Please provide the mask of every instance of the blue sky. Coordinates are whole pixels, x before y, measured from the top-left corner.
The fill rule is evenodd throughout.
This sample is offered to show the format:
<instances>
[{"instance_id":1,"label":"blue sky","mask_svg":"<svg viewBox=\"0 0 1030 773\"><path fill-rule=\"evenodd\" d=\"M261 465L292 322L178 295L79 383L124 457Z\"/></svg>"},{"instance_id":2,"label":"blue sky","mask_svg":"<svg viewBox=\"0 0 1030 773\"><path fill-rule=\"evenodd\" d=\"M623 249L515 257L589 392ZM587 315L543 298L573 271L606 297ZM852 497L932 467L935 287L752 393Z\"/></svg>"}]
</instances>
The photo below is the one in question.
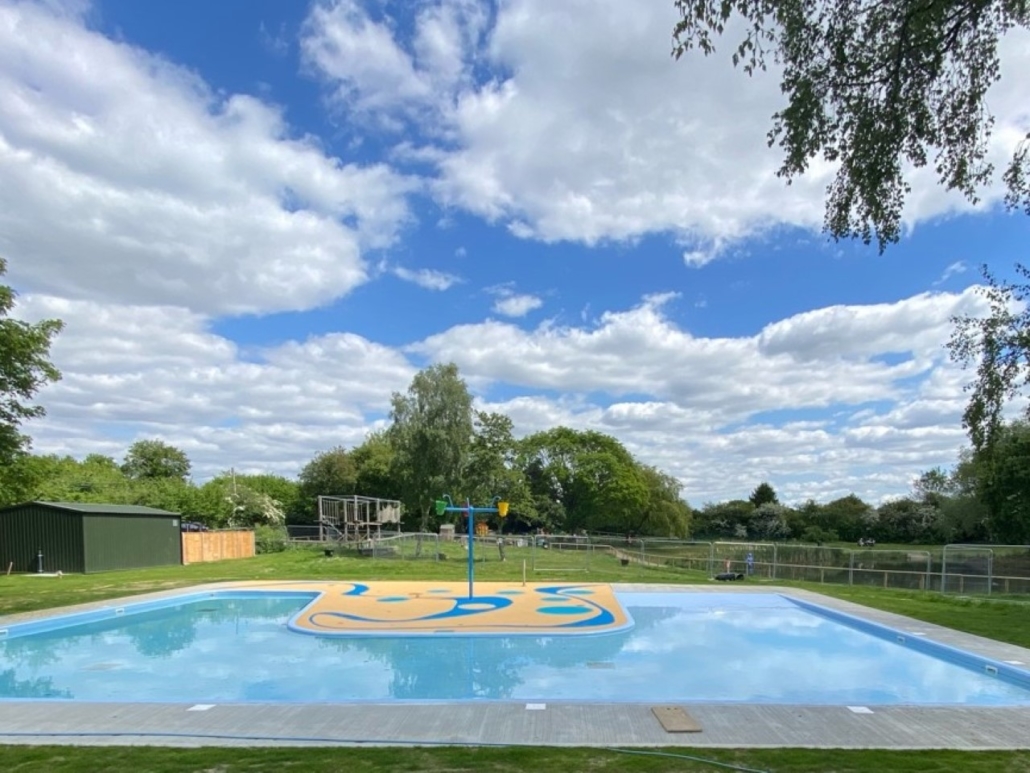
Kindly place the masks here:
<instances>
[{"instance_id":1,"label":"blue sky","mask_svg":"<svg viewBox=\"0 0 1030 773\"><path fill-rule=\"evenodd\" d=\"M976 288L981 263L1006 276L1025 253L1030 219L1002 211L1000 182L989 186L977 207L939 190L927 170L913 170L903 240L883 254L859 243L833 243L820 231L824 189L834 170L821 162L790 188L774 176L779 156L764 144L770 116L780 105L776 72L749 80L720 57L672 61L668 53L674 13L669 2L508 0L498 4L468 0L165 1L0 1L0 244L24 319L58 316L68 324L52 352L65 378L42 394L49 417L30 426L37 452L122 455L133 439L158 436L187 450L199 480L228 468L293 475L313 454L335 445L352 446L385 421L391 392L404 390L417 369L433 362L456 361L482 408L510 414L520 435L561 424L615 434L641 459L677 475L691 504L742 496L766 479L791 503L855 493L873 501L906 493L918 472L954 460L965 440L960 421L967 375L946 358L951 315L983 310ZM999 166L1030 127L1025 86L1013 74L1030 69L1030 36L1019 33L1003 42L1003 78L989 100L998 119L990 153Z\"/></svg>"}]
</instances>

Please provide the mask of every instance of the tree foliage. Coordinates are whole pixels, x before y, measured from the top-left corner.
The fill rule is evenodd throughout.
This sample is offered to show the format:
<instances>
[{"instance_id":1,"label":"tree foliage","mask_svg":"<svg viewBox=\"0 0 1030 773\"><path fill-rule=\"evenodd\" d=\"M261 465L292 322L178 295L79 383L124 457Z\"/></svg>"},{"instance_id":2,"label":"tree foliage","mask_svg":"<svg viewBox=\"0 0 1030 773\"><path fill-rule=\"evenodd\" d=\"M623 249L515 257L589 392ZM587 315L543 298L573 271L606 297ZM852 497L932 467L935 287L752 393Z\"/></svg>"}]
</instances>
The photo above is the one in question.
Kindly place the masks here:
<instances>
[{"instance_id":1,"label":"tree foliage","mask_svg":"<svg viewBox=\"0 0 1030 773\"><path fill-rule=\"evenodd\" d=\"M517 443L513 435L513 422L509 417L499 413L476 411L473 434L465 476L465 488L474 503L487 503L497 496L508 502L510 522L534 523L536 515L532 497L525 474L517 462ZM496 525L500 527L504 524L498 520Z\"/></svg>"},{"instance_id":2,"label":"tree foliage","mask_svg":"<svg viewBox=\"0 0 1030 773\"><path fill-rule=\"evenodd\" d=\"M854 542L861 538L871 536L872 528L875 523L876 512L872 507L853 493L824 504L822 508L820 525L829 530L836 532L843 541Z\"/></svg>"},{"instance_id":3,"label":"tree foliage","mask_svg":"<svg viewBox=\"0 0 1030 773\"><path fill-rule=\"evenodd\" d=\"M754 504L746 500L732 500L719 503L708 502L693 517L693 533L698 537L713 538L745 539L749 536L752 519L756 511Z\"/></svg>"},{"instance_id":4,"label":"tree foliage","mask_svg":"<svg viewBox=\"0 0 1030 773\"><path fill-rule=\"evenodd\" d=\"M659 534L663 536L686 532L690 516L689 507L679 498L680 486L678 482L654 469L639 464L618 440L602 433L560 427L529 436L520 443L519 464L524 472L539 522L548 528L559 528L571 532L582 530L631 534Z\"/></svg>"},{"instance_id":5,"label":"tree foliage","mask_svg":"<svg viewBox=\"0 0 1030 773\"><path fill-rule=\"evenodd\" d=\"M778 498L774 488L767 482L761 482L749 496L749 500L756 508L766 504L778 504Z\"/></svg>"},{"instance_id":6,"label":"tree foliage","mask_svg":"<svg viewBox=\"0 0 1030 773\"><path fill-rule=\"evenodd\" d=\"M981 453L978 462L979 480L977 490L978 497L987 509L988 537L995 542L1013 544L1030 544L1030 425L1025 422L1014 422L1006 425L997 432L994 445Z\"/></svg>"},{"instance_id":7,"label":"tree foliage","mask_svg":"<svg viewBox=\"0 0 1030 773\"><path fill-rule=\"evenodd\" d=\"M674 477L651 466L644 465L639 468L647 490L647 499L639 520L630 531L634 534L648 536L685 538L689 532L692 514L691 507L682 499L682 484Z\"/></svg>"},{"instance_id":8,"label":"tree foliage","mask_svg":"<svg viewBox=\"0 0 1030 773\"><path fill-rule=\"evenodd\" d=\"M132 479L175 479L183 481L189 477L191 464L185 452L178 448L159 439L148 439L135 442L127 451L122 467L123 474Z\"/></svg>"},{"instance_id":9,"label":"tree foliage","mask_svg":"<svg viewBox=\"0 0 1030 773\"><path fill-rule=\"evenodd\" d=\"M356 494L357 472L353 458L347 450L339 446L318 454L301 469L299 476L297 518L299 522L318 522L317 499L320 496L343 496Z\"/></svg>"},{"instance_id":10,"label":"tree foliage","mask_svg":"<svg viewBox=\"0 0 1030 773\"><path fill-rule=\"evenodd\" d=\"M253 527L257 525L280 526L285 523L286 515L283 503L271 495L257 489L262 485L261 479L267 476L254 476L260 482L255 483L246 476L238 476L229 471L211 480L201 487L200 496L206 500L206 517L202 518L208 525L231 528Z\"/></svg>"},{"instance_id":11,"label":"tree foliage","mask_svg":"<svg viewBox=\"0 0 1030 773\"><path fill-rule=\"evenodd\" d=\"M350 458L354 465L356 478L355 487L357 492L363 495L389 499L401 499L401 487L395 475L394 450L385 432L377 431L369 434L363 443L350 451Z\"/></svg>"},{"instance_id":12,"label":"tree foliage","mask_svg":"<svg viewBox=\"0 0 1030 773\"><path fill-rule=\"evenodd\" d=\"M0 284L0 468L9 465L29 446L29 438L20 432L21 423L28 419L44 416L44 407L31 403L36 394L43 386L60 378L60 373L49 360L49 352L52 341L64 325L58 320L45 320L32 324L9 318L17 294L8 286ZM6 273L7 263L0 257L0 278ZM17 485L12 481L7 485Z\"/></svg>"},{"instance_id":13,"label":"tree foliage","mask_svg":"<svg viewBox=\"0 0 1030 773\"><path fill-rule=\"evenodd\" d=\"M279 507L287 519L292 519L298 514L300 506L299 484L295 481L280 475L264 473L260 474L235 474L237 485L243 485L253 492L267 496Z\"/></svg>"},{"instance_id":14,"label":"tree foliage","mask_svg":"<svg viewBox=\"0 0 1030 773\"><path fill-rule=\"evenodd\" d=\"M989 87L1000 78L998 42L1012 27L1030 27L1030 4L1023 0L754 0L674 0L680 18L673 31L673 55L678 59L694 48L709 56L715 52L715 40L726 32L742 30L742 37L732 53L732 62L750 75L774 62L782 67L781 88L788 104L773 115L767 142L783 149L784 159L778 173L789 182L801 175L819 158L836 165L837 173L827 192L825 226L835 238L858 236L868 243L875 239L881 250L899 238L904 203L909 190L907 168L932 164L940 184L976 202L979 190L992 179L994 170L986 157L993 121L986 98ZM1003 176L1010 206L1030 209L1030 143L1024 139Z\"/></svg>"},{"instance_id":15,"label":"tree foliage","mask_svg":"<svg viewBox=\"0 0 1030 773\"><path fill-rule=\"evenodd\" d=\"M998 281L984 266L983 271L987 285L981 290L989 302L990 312L986 317L960 316L953 319L955 327L948 346L953 358L966 368L975 364L977 376L969 388L970 398L962 418L975 450L981 452L991 449L997 432L1004 424L1004 410L1009 401L1030 385L1030 271L1024 265L1017 265L1017 272L1023 281L1011 282Z\"/></svg>"},{"instance_id":16,"label":"tree foliage","mask_svg":"<svg viewBox=\"0 0 1030 773\"><path fill-rule=\"evenodd\" d=\"M473 434L473 417L472 398L465 383L460 377L456 365L449 363L431 366L416 374L405 394L394 393L392 398L391 425L387 434L395 453L394 460L402 490L402 498L410 512L419 512L419 531L427 530L433 501L446 492L460 497Z\"/></svg>"}]
</instances>

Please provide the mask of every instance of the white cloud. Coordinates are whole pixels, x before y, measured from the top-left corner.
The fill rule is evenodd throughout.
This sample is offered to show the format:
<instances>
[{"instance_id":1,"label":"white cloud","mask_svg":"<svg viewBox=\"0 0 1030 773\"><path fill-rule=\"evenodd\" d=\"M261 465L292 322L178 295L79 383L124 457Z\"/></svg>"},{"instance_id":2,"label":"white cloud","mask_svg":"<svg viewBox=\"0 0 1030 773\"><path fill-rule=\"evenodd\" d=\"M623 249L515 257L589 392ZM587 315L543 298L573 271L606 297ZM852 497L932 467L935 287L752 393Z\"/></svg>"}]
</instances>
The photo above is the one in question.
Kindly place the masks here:
<instances>
[{"instance_id":1,"label":"white cloud","mask_svg":"<svg viewBox=\"0 0 1030 773\"><path fill-rule=\"evenodd\" d=\"M967 268L964 262L960 261L956 261L948 265L945 269L940 278L933 283L936 286L942 284L952 277L966 272Z\"/></svg>"},{"instance_id":2,"label":"white cloud","mask_svg":"<svg viewBox=\"0 0 1030 773\"><path fill-rule=\"evenodd\" d=\"M853 491L872 501L907 491L913 476L935 465L952 463L965 440L960 419L965 400L961 384L970 377L948 361L943 345L949 336L951 315L984 311L983 299L971 288L960 294L922 294L891 304L826 308L780 320L749 338L697 338L672 324L662 311L667 295L652 296L634 310L603 313L595 326L579 328L542 325L530 333L497 321L456 327L421 342L415 349L437 361L451 360L476 377L545 391L540 395L497 404L526 433L562 424L614 434L638 457L678 476L693 503L744 496L761 480L770 478L788 501L841 496ZM617 397L606 407L573 397L601 392ZM773 423L762 415L768 411L814 417ZM907 354L902 363L886 364L884 354Z\"/></svg>"},{"instance_id":3,"label":"white cloud","mask_svg":"<svg viewBox=\"0 0 1030 773\"><path fill-rule=\"evenodd\" d=\"M496 313L510 317L523 317L531 311L540 308L543 304L542 299L534 295L522 294L512 294L497 299L494 303L492 308Z\"/></svg>"},{"instance_id":4,"label":"white cloud","mask_svg":"<svg viewBox=\"0 0 1030 773\"><path fill-rule=\"evenodd\" d=\"M61 318L67 325L52 347L53 360L63 373L62 380L44 389L40 398L49 415L30 427L36 451L82 455L94 451L120 457L135 438L159 436L184 448L192 458L196 475L205 478L232 464L242 470L268 470L292 474L315 453L332 446L357 444L386 415L391 392L405 389L415 371L403 354L353 334L334 333L272 347L245 351L210 330L206 318L181 307L145 307L60 299L28 294L19 299L17 314L24 319Z\"/></svg>"},{"instance_id":5,"label":"white cloud","mask_svg":"<svg viewBox=\"0 0 1030 773\"><path fill-rule=\"evenodd\" d=\"M495 321L458 326L424 340L412 349L438 361L455 361L463 371L491 374L498 381L569 392L605 391L612 395L649 394L691 407L723 411L727 416L790 407L853 404L895 396L900 381L924 374L945 355L940 345L948 338L952 314L982 307L982 299L971 289L962 294L919 295L896 304L859 307L834 307L798 315L770 325L753 338L699 339L672 324L660 309L668 295L652 296L637 308L621 312L605 312L594 328L556 327L546 323L530 333L516 326ZM891 365L876 358L888 352L909 352L909 360Z\"/></svg>"},{"instance_id":6,"label":"white cloud","mask_svg":"<svg viewBox=\"0 0 1030 773\"><path fill-rule=\"evenodd\" d=\"M407 49L398 42L399 33L391 18L373 18L363 4L354 0L316 2L303 26L301 48L305 63L334 84L333 103L367 117L379 118L378 128L400 128L399 118L438 119L437 112L445 110L457 89L470 82L473 53L487 20L487 8L473 0L448 0L421 8L415 18L413 35Z\"/></svg>"},{"instance_id":7,"label":"white cloud","mask_svg":"<svg viewBox=\"0 0 1030 773\"><path fill-rule=\"evenodd\" d=\"M876 354L909 353L920 363L927 357L940 355L941 334L951 329L951 316L981 312L987 307L975 288L969 288L960 295L924 293L896 303L859 306L834 306L802 313L767 326L758 337L758 346L768 355L787 354L796 362L822 360L866 358Z\"/></svg>"},{"instance_id":8,"label":"white cloud","mask_svg":"<svg viewBox=\"0 0 1030 773\"><path fill-rule=\"evenodd\" d=\"M508 317L519 318L543 306L543 300L537 296L531 294L517 293L510 283L486 288L487 292L497 296L492 308L495 313Z\"/></svg>"},{"instance_id":9,"label":"white cloud","mask_svg":"<svg viewBox=\"0 0 1030 773\"><path fill-rule=\"evenodd\" d=\"M700 247L684 251L683 256L684 263L691 268L700 268L717 259L721 254L725 246L725 240L718 240L705 247Z\"/></svg>"},{"instance_id":10,"label":"white cloud","mask_svg":"<svg viewBox=\"0 0 1030 773\"><path fill-rule=\"evenodd\" d=\"M716 56L689 55L677 63L670 56L670 33L677 16L671 5L604 0L555 3L550 0L512 0L499 6L494 20L464 15L441 36L440 57L432 60L418 44L428 15L445 13L454 3L421 7L414 44L386 21L375 23L376 51L360 61L346 53L371 34L367 14L348 0L327 11L324 5L311 14L305 33L311 63L336 90L341 104L377 111L384 120L401 121L415 113L432 145L407 151L437 165L436 194L442 202L504 224L516 237L592 244L665 232L682 242L685 263L698 267L718 257L725 245L778 225L820 228L831 165L816 160L807 174L788 187L775 174L782 160L779 150L765 145L772 114L783 107L777 67L751 78L732 67L726 40ZM997 120L990 156L998 169L1030 127L1020 73L1030 69L1030 32L1015 30L1002 45L1004 78L990 94ZM913 173L914 189L906 208L906 226L949 212L973 208L958 195L945 193L936 183L930 168ZM997 182L984 192L981 209L999 201L1003 189ZM342 34L347 41L326 54L326 46ZM472 62L488 73L473 79Z\"/></svg>"},{"instance_id":11,"label":"white cloud","mask_svg":"<svg viewBox=\"0 0 1030 773\"><path fill-rule=\"evenodd\" d=\"M919 471L952 463L965 438L960 424L965 374L945 359L948 317L959 309L979 310L980 297L971 289L961 294L918 295L895 304L820 310L778 321L751 338L695 338L663 315L670 294L652 295L633 310L603 313L595 324L578 328L543 325L530 332L499 322L457 326L412 347L432 361L455 360L470 384L488 394L491 382L524 394L501 402L477 399L478 406L510 415L520 435L562 425L614 434L641 460L678 476L691 503L745 496L760 480L771 480L785 501L841 496L853 491L871 501L905 492ZM229 467L294 474L316 452L337 444L352 445L385 422L391 392L404 391L416 369L403 353L351 333L333 333L246 351L211 330L206 317L179 307L143 307L25 295L19 300L18 315L29 320L57 316L68 322L52 353L65 378L41 394L50 415L30 425L37 451L83 455L94 451L119 457L136 437L160 436L188 451L199 479ZM909 361L889 366L879 358L899 347L893 329L906 330ZM854 319L852 333L838 323Z\"/></svg>"},{"instance_id":12,"label":"white cloud","mask_svg":"<svg viewBox=\"0 0 1030 773\"><path fill-rule=\"evenodd\" d=\"M501 319L452 327L397 350L344 330L246 351L215 330L219 314L312 308L383 272L437 291L462 280L437 270L398 267L382 256L370 273L366 255L395 243L410 217L405 198L421 186L382 165L351 165L329 154L318 139L295 134L277 109L250 96L216 93L190 71L84 28L81 11L49 11L41 5L0 4L0 251L11 259L11 278L23 292L17 312L30 319L56 315L68 323L53 352L66 377L41 395L50 415L29 428L40 452L121 454L136 437L160 436L188 450L200 478L230 466L292 474L319 449L356 443L385 420L391 392L405 389L416 369L405 352L434 361L454 360L473 387L522 396L484 405L510 414L521 434L562 424L614 434L642 459L679 476L692 502L742 496L766 478L790 501L855 492L872 500L903 491L918 471L952 461L964 438L959 421L968 374L946 362L950 316L984 309L976 292L922 294L888 304L824 307L771 323L748 337L701 337L673 321L674 292L647 296L633 309L582 310L578 326L546 322L530 330ZM402 27L352 2L314 5L302 41L307 64L332 79L336 104L364 126L421 126L422 144L399 144L392 158L439 170L432 191L443 201L502 223L518 237L591 243L667 231L688 263L711 261L730 241L777 223L819 225L826 170L787 190L771 175L779 159L761 140L777 100L774 75L750 81L720 59L674 64L667 55L671 10L657 6L512 0L500 6L487 42L490 8L471 0L419 4L414 25ZM519 317L541 307L545 296L494 287L494 313ZM1009 136L1020 102L1016 84L999 93L1000 136ZM914 197L913 218L923 218L953 206L936 195ZM453 209L440 217L441 228L461 223Z\"/></svg>"},{"instance_id":13,"label":"white cloud","mask_svg":"<svg viewBox=\"0 0 1030 773\"><path fill-rule=\"evenodd\" d=\"M403 267L394 267L391 272L402 280L416 284L426 289L437 291L445 291L462 280L458 277L447 273L429 269L422 269L414 270Z\"/></svg>"},{"instance_id":14,"label":"white cloud","mask_svg":"<svg viewBox=\"0 0 1030 773\"><path fill-rule=\"evenodd\" d=\"M30 291L116 302L187 305L196 310L234 313L309 308L339 297L367 279L363 252L390 245L409 216L405 196L414 185L383 165L357 166L327 155L314 138L293 136L278 110L248 95L217 95L193 74L158 57L85 29L79 17L52 12L39 4L0 4L0 245L11 262L11 278Z\"/></svg>"}]
</instances>

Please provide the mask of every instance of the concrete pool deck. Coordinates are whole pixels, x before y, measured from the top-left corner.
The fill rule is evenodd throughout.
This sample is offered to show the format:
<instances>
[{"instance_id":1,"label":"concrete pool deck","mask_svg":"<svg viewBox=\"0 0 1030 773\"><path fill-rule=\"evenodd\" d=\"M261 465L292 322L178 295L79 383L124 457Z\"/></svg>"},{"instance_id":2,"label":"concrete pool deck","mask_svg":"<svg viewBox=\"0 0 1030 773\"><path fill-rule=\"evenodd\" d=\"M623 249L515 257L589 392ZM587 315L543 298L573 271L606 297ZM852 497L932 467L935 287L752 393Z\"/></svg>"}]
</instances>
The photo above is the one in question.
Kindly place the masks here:
<instances>
[{"instance_id":1,"label":"concrete pool deck","mask_svg":"<svg viewBox=\"0 0 1030 773\"><path fill-rule=\"evenodd\" d=\"M680 702L703 729L696 733L667 733L651 711L652 703L549 702L542 704L508 701L437 703L285 704L233 704L201 705L0 700L0 744L292 746L434 744L477 744L579 746L790 747L835 748L1003 750L1030 748L1030 707L823 706ZM700 585L615 585L614 591L762 593L782 593L992 659L1030 668L1030 650L808 592L791 588ZM229 584L216 584L123 599L127 603L192 592L227 588ZM0 626L55 614L56 610L0 618ZM78 611L113 605L110 600L73 608Z\"/></svg>"}]
</instances>

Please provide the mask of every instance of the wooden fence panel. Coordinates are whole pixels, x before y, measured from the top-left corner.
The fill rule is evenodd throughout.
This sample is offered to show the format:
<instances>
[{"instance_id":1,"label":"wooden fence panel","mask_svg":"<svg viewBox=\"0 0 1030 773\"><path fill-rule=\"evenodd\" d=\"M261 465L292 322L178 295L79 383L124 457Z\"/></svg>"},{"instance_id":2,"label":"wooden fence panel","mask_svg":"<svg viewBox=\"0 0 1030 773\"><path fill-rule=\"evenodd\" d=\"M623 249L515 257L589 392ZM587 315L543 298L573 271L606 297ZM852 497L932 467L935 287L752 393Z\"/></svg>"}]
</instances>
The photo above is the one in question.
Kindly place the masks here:
<instances>
[{"instance_id":1,"label":"wooden fence panel","mask_svg":"<svg viewBox=\"0 0 1030 773\"><path fill-rule=\"evenodd\" d=\"M251 557L256 556L255 537L253 530L224 530L226 531L182 532L182 546L183 564L197 563Z\"/></svg>"}]
</instances>

